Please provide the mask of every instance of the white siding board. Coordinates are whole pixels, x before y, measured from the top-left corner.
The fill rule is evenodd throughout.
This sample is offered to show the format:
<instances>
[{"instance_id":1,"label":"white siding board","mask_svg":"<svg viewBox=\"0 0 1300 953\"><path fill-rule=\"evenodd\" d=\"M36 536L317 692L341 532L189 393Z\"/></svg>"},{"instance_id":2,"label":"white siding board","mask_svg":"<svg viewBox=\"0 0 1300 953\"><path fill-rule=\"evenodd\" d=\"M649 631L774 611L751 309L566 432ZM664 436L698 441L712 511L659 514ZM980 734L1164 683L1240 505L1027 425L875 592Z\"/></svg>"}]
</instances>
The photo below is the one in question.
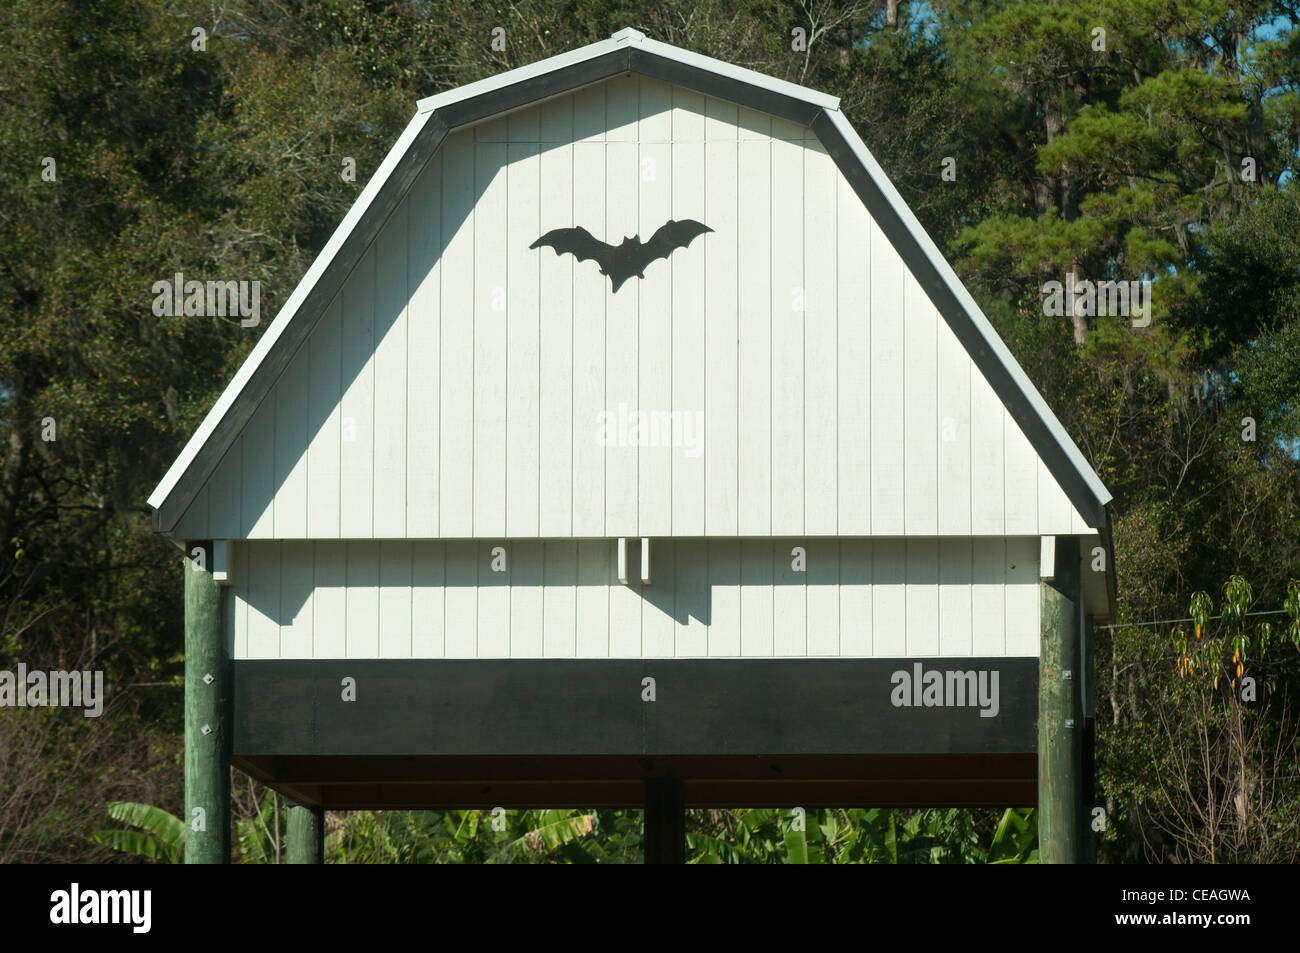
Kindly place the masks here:
<instances>
[{"instance_id":1,"label":"white siding board","mask_svg":"<svg viewBox=\"0 0 1300 953\"><path fill-rule=\"evenodd\" d=\"M1045 463L1035 455L1037 488L1038 493L1037 514L1040 535L1051 535L1069 533L1072 527L1072 508L1063 490L1051 475Z\"/></svg>"},{"instance_id":2,"label":"white siding board","mask_svg":"<svg viewBox=\"0 0 1300 953\"><path fill-rule=\"evenodd\" d=\"M840 540L839 587L839 629L840 633L839 654L848 657L870 657L874 655L873 642L873 548L871 540L846 538Z\"/></svg>"},{"instance_id":3,"label":"white siding board","mask_svg":"<svg viewBox=\"0 0 1300 953\"><path fill-rule=\"evenodd\" d=\"M603 142L606 137L606 111L607 89L606 84L595 84L576 91L573 95L573 137L576 142Z\"/></svg>"},{"instance_id":4,"label":"white siding board","mask_svg":"<svg viewBox=\"0 0 1300 953\"><path fill-rule=\"evenodd\" d=\"M644 446L638 449L637 500L637 533L646 536L666 536L672 534L672 469L675 455L671 430L671 413L673 406L673 290L676 261L700 257L705 235L664 260L656 259L645 266L645 280L633 279L624 288L638 296L639 339L636 343L638 392L637 407L649 416L650 432ZM672 217L672 150L666 140L672 123L666 84L653 84L643 78L639 190L639 238L647 242L657 229ZM656 423L670 422L666 435ZM658 110L646 117L645 110Z\"/></svg>"},{"instance_id":5,"label":"white siding board","mask_svg":"<svg viewBox=\"0 0 1300 953\"><path fill-rule=\"evenodd\" d=\"M408 348L406 353L407 407L407 491L406 536L418 538L439 535L439 427L441 307L441 153L432 159L425 173L413 184L408 203L408 280L411 291L407 317Z\"/></svg>"},{"instance_id":6,"label":"white siding board","mask_svg":"<svg viewBox=\"0 0 1300 953\"><path fill-rule=\"evenodd\" d=\"M642 656L654 658L673 658L676 652L675 591L673 584L675 577L676 547L673 540L651 540L650 551L652 573L650 583L641 585L640 591L642 603L642 631L641 636Z\"/></svg>"},{"instance_id":7,"label":"white siding board","mask_svg":"<svg viewBox=\"0 0 1300 953\"><path fill-rule=\"evenodd\" d=\"M474 265L473 351L474 357L473 462L473 532L478 537L504 536L507 474L506 437L507 353L507 246L501 239L507 228L508 203L507 146L503 143L478 141L475 148Z\"/></svg>"},{"instance_id":8,"label":"white siding board","mask_svg":"<svg viewBox=\"0 0 1300 953\"><path fill-rule=\"evenodd\" d=\"M871 534L871 368L871 218L846 180L837 174L837 279L838 301L837 338L837 531L846 536Z\"/></svg>"},{"instance_id":9,"label":"white siding board","mask_svg":"<svg viewBox=\"0 0 1300 953\"><path fill-rule=\"evenodd\" d=\"M557 257L551 250L529 251L535 256L539 277L539 447L538 452L539 532L543 537L570 536L574 528L574 441L583 438L596 449L589 430L594 423L575 420L574 325L578 319L573 290L575 260L572 255ZM574 147L566 142L543 150L540 156L540 219L536 233L526 244L553 228L574 226ZM568 139L572 126L572 101L565 96L566 109L547 103L542 110L542 136Z\"/></svg>"},{"instance_id":10,"label":"white siding board","mask_svg":"<svg viewBox=\"0 0 1300 953\"><path fill-rule=\"evenodd\" d=\"M515 537L535 537L539 535L541 420L540 262L542 258L528 247L541 233L540 157L536 144L513 142L508 147L507 195L509 200L506 321L507 394L506 427L506 534ZM536 121L527 127L536 135Z\"/></svg>"},{"instance_id":11,"label":"white siding board","mask_svg":"<svg viewBox=\"0 0 1300 953\"><path fill-rule=\"evenodd\" d=\"M667 534L678 536L704 535L706 525L705 452L708 448L704 419L706 404L706 311L700 289L706 287L708 272L706 265L717 231L699 237L690 245L691 254L676 254L669 259L672 280L671 321L671 408L682 424L682 445L673 449L670 458L670 493L671 519ZM694 129L694 141L674 142L671 153L672 219L710 222L705 206L706 167L702 115L674 106L673 125L685 139ZM728 368L734 367L734 355L728 355Z\"/></svg>"},{"instance_id":12,"label":"white siding board","mask_svg":"<svg viewBox=\"0 0 1300 953\"><path fill-rule=\"evenodd\" d=\"M709 543L702 539L683 539L674 541L675 558L674 563L675 625L675 656L680 657L705 657L709 654L710 608Z\"/></svg>"},{"instance_id":13,"label":"white siding board","mask_svg":"<svg viewBox=\"0 0 1300 953\"><path fill-rule=\"evenodd\" d=\"M813 535L835 535L838 530L838 351L837 168L820 144L812 141L804 152L804 350L804 413L803 532Z\"/></svg>"},{"instance_id":14,"label":"white siding board","mask_svg":"<svg viewBox=\"0 0 1300 953\"><path fill-rule=\"evenodd\" d=\"M348 579L347 572L347 543L340 540L322 540L313 542L314 588L312 601L313 651L315 658L340 659L347 657L346 644Z\"/></svg>"},{"instance_id":15,"label":"white siding board","mask_svg":"<svg viewBox=\"0 0 1300 953\"><path fill-rule=\"evenodd\" d=\"M517 549L522 544L501 541L483 540L476 545L478 569L477 598L477 649L475 658L503 658L510 656L511 616L511 574L517 571L516 561ZM506 565L505 572L492 569L493 552L498 546L505 550Z\"/></svg>"},{"instance_id":16,"label":"white siding board","mask_svg":"<svg viewBox=\"0 0 1300 953\"><path fill-rule=\"evenodd\" d=\"M738 210L736 232L739 245L737 286L726 291L737 301L739 319L736 332L738 391L735 423L720 420L719 427L734 428L737 440L737 508L739 534L749 536L773 534L772 501L773 336L775 323L788 313L788 297L785 313L774 311L772 264L775 237L772 233L773 199L771 192L772 146L771 141L751 140L739 142L737 156ZM730 340L718 340L719 348L730 346Z\"/></svg>"},{"instance_id":17,"label":"white siding board","mask_svg":"<svg viewBox=\"0 0 1300 953\"><path fill-rule=\"evenodd\" d=\"M771 364L766 376L771 383L771 535L797 535L804 532L804 478L805 448L804 387L805 300L803 207L804 203L804 149L801 144L774 139L771 145L770 195L771 199L771 260L770 271L771 305Z\"/></svg>"},{"instance_id":18,"label":"white siding board","mask_svg":"<svg viewBox=\"0 0 1300 953\"><path fill-rule=\"evenodd\" d=\"M971 402L971 380L973 362L944 320L940 317L937 321L937 404L936 413L939 432L937 447L937 532L942 535L969 536L971 529L971 433L972 425Z\"/></svg>"},{"instance_id":19,"label":"white siding board","mask_svg":"<svg viewBox=\"0 0 1300 953\"><path fill-rule=\"evenodd\" d=\"M411 561L411 634L412 656L422 658L438 658L445 656L445 605L446 583L444 555L446 547L441 541L416 541L412 546Z\"/></svg>"},{"instance_id":20,"label":"white siding board","mask_svg":"<svg viewBox=\"0 0 1300 953\"><path fill-rule=\"evenodd\" d=\"M907 600L906 585L907 575L906 540L899 538L875 540L872 549L872 612L873 654L878 657L900 657L907 655Z\"/></svg>"},{"instance_id":21,"label":"white siding board","mask_svg":"<svg viewBox=\"0 0 1300 953\"><path fill-rule=\"evenodd\" d=\"M544 600L543 591L545 544L539 540L521 540L511 544L510 592L509 653L514 658L544 658Z\"/></svg>"},{"instance_id":22,"label":"white siding board","mask_svg":"<svg viewBox=\"0 0 1300 953\"><path fill-rule=\"evenodd\" d=\"M840 607L841 541L837 539L810 539L806 599L806 640L805 651L808 656L825 657L839 656L841 650L840 621Z\"/></svg>"},{"instance_id":23,"label":"white siding board","mask_svg":"<svg viewBox=\"0 0 1300 953\"><path fill-rule=\"evenodd\" d=\"M307 343L310 361L308 411L310 438L307 453L307 520L306 535L310 538L338 538L340 531L341 503L340 491L341 435L341 296L336 296Z\"/></svg>"},{"instance_id":24,"label":"white siding board","mask_svg":"<svg viewBox=\"0 0 1300 953\"><path fill-rule=\"evenodd\" d=\"M507 141L513 143L534 143L540 141L541 104L527 108L515 110L507 115Z\"/></svg>"},{"instance_id":25,"label":"white siding board","mask_svg":"<svg viewBox=\"0 0 1300 953\"><path fill-rule=\"evenodd\" d=\"M408 336L407 305L409 298L407 275L407 205L404 201L395 211L376 241L374 335L374 480L373 484L374 536L381 538L403 537L406 533L407 515L408 382L407 377Z\"/></svg>"},{"instance_id":26,"label":"white siding board","mask_svg":"<svg viewBox=\"0 0 1300 953\"><path fill-rule=\"evenodd\" d=\"M773 566L773 541L768 539L744 539L740 543L740 655L750 657L772 657L774 650L773 630L776 619Z\"/></svg>"},{"instance_id":27,"label":"white siding board","mask_svg":"<svg viewBox=\"0 0 1300 953\"><path fill-rule=\"evenodd\" d=\"M243 524L241 533L235 535L253 538L270 538L274 532L274 461L275 401L273 392L270 399L264 400L253 415L243 433L242 471L241 476L241 512Z\"/></svg>"},{"instance_id":28,"label":"white siding board","mask_svg":"<svg viewBox=\"0 0 1300 953\"><path fill-rule=\"evenodd\" d=\"M1037 514L1038 492L1037 482L1038 470L1038 459L1030 443L1008 411L1004 409L1005 497L1005 533L1009 536L1020 534L1037 534L1039 529Z\"/></svg>"},{"instance_id":29,"label":"white siding board","mask_svg":"<svg viewBox=\"0 0 1300 953\"><path fill-rule=\"evenodd\" d=\"M903 402L904 462L904 531L909 535L933 535L937 533L938 433L937 408L937 311L909 271L904 282L904 398Z\"/></svg>"},{"instance_id":30,"label":"white siding board","mask_svg":"<svg viewBox=\"0 0 1300 953\"><path fill-rule=\"evenodd\" d=\"M600 422L606 410L606 309L609 298L609 282L589 261L572 265L573 299L573 478L573 532L574 536L606 536L605 450L600 441ZM605 145L579 141L573 148L573 222L595 229L605 220ZM551 250L541 250L544 266L552 267L574 256L555 256ZM548 221L545 228L558 227Z\"/></svg>"},{"instance_id":31,"label":"white siding board","mask_svg":"<svg viewBox=\"0 0 1300 953\"><path fill-rule=\"evenodd\" d=\"M683 143L699 144L705 140L705 97L702 93L679 86L672 86L671 138L675 145Z\"/></svg>"},{"instance_id":32,"label":"white siding board","mask_svg":"<svg viewBox=\"0 0 1300 953\"><path fill-rule=\"evenodd\" d=\"M736 140L738 133L738 105L710 96L705 101L705 122L704 133L706 141L717 140Z\"/></svg>"},{"instance_id":33,"label":"white siding board","mask_svg":"<svg viewBox=\"0 0 1300 953\"><path fill-rule=\"evenodd\" d=\"M622 430L622 421L640 410L638 367L639 324L638 295L639 279L632 278L614 293L608 279L602 279L606 303L605 365L606 369L604 408L618 419ZM607 198L605 212L605 241L614 245L638 233L639 147L635 142L613 141L615 134L629 129L635 133L635 112L630 125L611 128L606 150L605 185ZM639 451L629 422L627 434L622 433L605 448L605 533L613 537L638 535L638 471ZM610 110L616 101L611 87Z\"/></svg>"},{"instance_id":34,"label":"white siding board","mask_svg":"<svg viewBox=\"0 0 1300 953\"><path fill-rule=\"evenodd\" d=\"M612 571L614 542L607 540L578 540L577 547L576 619L576 653L578 657L600 658L610 656L610 595L612 586L616 583Z\"/></svg>"},{"instance_id":35,"label":"white siding board","mask_svg":"<svg viewBox=\"0 0 1300 953\"><path fill-rule=\"evenodd\" d=\"M972 655L977 656L1001 656L1006 654L1006 541L1001 537L975 538L972 543Z\"/></svg>"},{"instance_id":36,"label":"white siding board","mask_svg":"<svg viewBox=\"0 0 1300 953\"><path fill-rule=\"evenodd\" d=\"M800 657L808 655L810 582L813 562L826 557L825 547L834 545L834 541L808 540L799 542L808 549L807 571L795 571L789 551L792 547L783 546L784 540L773 540L770 544L765 539L762 544L770 554L773 568L772 607L772 631L773 641L772 654L779 657Z\"/></svg>"},{"instance_id":37,"label":"white siding board","mask_svg":"<svg viewBox=\"0 0 1300 953\"><path fill-rule=\"evenodd\" d=\"M549 100L538 107L539 115L539 136L541 141L547 143L558 143L568 146L574 139L574 110L575 96L569 95Z\"/></svg>"},{"instance_id":38,"label":"white siding board","mask_svg":"<svg viewBox=\"0 0 1300 953\"><path fill-rule=\"evenodd\" d=\"M906 656L939 656L939 540L925 538L909 538L906 542Z\"/></svg>"},{"instance_id":39,"label":"white siding board","mask_svg":"<svg viewBox=\"0 0 1300 953\"><path fill-rule=\"evenodd\" d=\"M412 543L404 540L385 540L379 542L379 570L378 653L383 658L409 658L413 652L413 596Z\"/></svg>"},{"instance_id":40,"label":"white siding board","mask_svg":"<svg viewBox=\"0 0 1300 953\"><path fill-rule=\"evenodd\" d=\"M374 357L375 258L373 245L359 263L342 290L342 332L341 351L342 371L340 473L340 535L349 538L370 538L373 533L373 482L375 458L373 409L375 392Z\"/></svg>"},{"instance_id":41,"label":"white siding board","mask_svg":"<svg viewBox=\"0 0 1300 953\"><path fill-rule=\"evenodd\" d=\"M638 123L640 118L639 99L641 76L637 74L624 74L613 77L606 82L606 90L605 139L609 142L636 142L638 138Z\"/></svg>"},{"instance_id":42,"label":"white siding board","mask_svg":"<svg viewBox=\"0 0 1300 953\"><path fill-rule=\"evenodd\" d=\"M478 544L470 541L448 541L445 552L445 655L450 658L472 658L478 656L478 590L480 571L480 561L478 557ZM484 565L484 575L489 572Z\"/></svg>"},{"instance_id":43,"label":"white siding board","mask_svg":"<svg viewBox=\"0 0 1300 953\"><path fill-rule=\"evenodd\" d=\"M1007 561L1006 614L1006 655L1011 656L1038 656L1040 636L1040 596L1038 560L1040 550L1038 537L1008 538L1006 542Z\"/></svg>"},{"instance_id":44,"label":"white siding board","mask_svg":"<svg viewBox=\"0 0 1300 953\"><path fill-rule=\"evenodd\" d=\"M643 657L642 634L642 611L655 611L644 606L641 596L642 585L639 570L639 539L628 539L628 564L629 582L625 585L617 584L616 578L609 592L609 612L608 623L609 655L616 658Z\"/></svg>"},{"instance_id":45,"label":"white siding board","mask_svg":"<svg viewBox=\"0 0 1300 953\"><path fill-rule=\"evenodd\" d=\"M473 535L474 463L474 302L474 142L470 131L452 136L443 148L442 231L443 251L440 313L447 317L441 323L440 341L439 494L439 533L447 538ZM449 630L449 653L453 637Z\"/></svg>"},{"instance_id":46,"label":"white siding board","mask_svg":"<svg viewBox=\"0 0 1300 953\"><path fill-rule=\"evenodd\" d=\"M972 539L939 539L939 585L938 654L942 656L972 656L973 608L972 604L973 558Z\"/></svg>"},{"instance_id":47,"label":"white siding board","mask_svg":"<svg viewBox=\"0 0 1300 953\"><path fill-rule=\"evenodd\" d=\"M644 143L671 143L673 134L673 86L661 80L638 74L639 92L638 140Z\"/></svg>"},{"instance_id":48,"label":"white siding board","mask_svg":"<svg viewBox=\"0 0 1300 953\"><path fill-rule=\"evenodd\" d=\"M277 657L301 658L313 656L314 594L314 567L313 542L297 539L274 543L280 552L280 631Z\"/></svg>"},{"instance_id":49,"label":"white siding board","mask_svg":"<svg viewBox=\"0 0 1300 953\"><path fill-rule=\"evenodd\" d=\"M543 601L542 616L542 655L549 658L576 657L578 558L579 543L575 540L549 540L544 543L545 550L541 596Z\"/></svg>"},{"instance_id":50,"label":"white siding board","mask_svg":"<svg viewBox=\"0 0 1300 953\"><path fill-rule=\"evenodd\" d=\"M247 570L249 579L246 657L253 659L271 659L280 657L281 564L278 544L250 546Z\"/></svg>"},{"instance_id":51,"label":"white siding board","mask_svg":"<svg viewBox=\"0 0 1300 953\"><path fill-rule=\"evenodd\" d=\"M905 389L904 265L877 225L871 224L870 290L871 294L870 451L871 467L872 533L882 536L904 534L906 525L904 513L905 431L904 397Z\"/></svg>"},{"instance_id":52,"label":"white siding board","mask_svg":"<svg viewBox=\"0 0 1300 953\"><path fill-rule=\"evenodd\" d=\"M970 486L972 534L1001 536L1005 526L1004 478L1005 469L1004 452L1004 418L1006 412L982 373L973 367L971 377L971 478Z\"/></svg>"},{"instance_id":53,"label":"white siding board","mask_svg":"<svg viewBox=\"0 0 1300 953\"><path fill-rule=\"evenodd\" d=\"M710 610L710 625L708 633L708 653L710 657L739 657L742 653L741 624L742 611L741 566L741 541L720 539L707 541L709 566Z\"/></svg>"},{"instance_id":54,"label":"white siding board","mask_svg":"<svg viewBox=\"0 0 1300 953\"><path fill-rule=\"evenodd\" d=\"M346 627L346 658L380 658L380 644L378 628L380 607L379 592L379 542L371 540L351 540L346 545L347 576Z\"/></svg>"},{"instance_id":55,"label":"white siding board","mask_svg":"<svg viewBox=\"0 0 1300 953\"><path fill-rule=\"evenodd\" d=\"M747 192L745 205L739 203L738 190L741 179L736 142L718 141L705 143L705 217L701 220L714 229L713 235L705 234L704 313L704 430L705 534L730 535L739 531L739 389L738 309L743 297L752 293L738 281L738 254L747 237L740 227L738 213L753 201L765 203L765 191L757 195ZM751 167L754 160L747 160L745 171L749 183L762 180ZM755 317L753 297L747 299L746 322ZM765 495L761 488L748 493L756 498Z\"/></svg>"}]
</instances>

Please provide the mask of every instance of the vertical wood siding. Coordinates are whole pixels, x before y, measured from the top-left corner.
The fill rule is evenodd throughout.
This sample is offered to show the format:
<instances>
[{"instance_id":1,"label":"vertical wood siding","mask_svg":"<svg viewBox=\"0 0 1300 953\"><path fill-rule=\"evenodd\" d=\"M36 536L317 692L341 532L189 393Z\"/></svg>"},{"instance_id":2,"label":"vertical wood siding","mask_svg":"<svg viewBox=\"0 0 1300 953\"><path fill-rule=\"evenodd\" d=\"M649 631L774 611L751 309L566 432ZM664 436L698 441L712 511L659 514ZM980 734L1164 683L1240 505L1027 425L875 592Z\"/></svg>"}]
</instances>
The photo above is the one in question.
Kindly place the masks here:
<instances>
[{"instance_id":1,"label":"vertical wood siding","mask_svg":"<svg viewBox=\"0 0 1300 953\"><path fill-rule=\"evenodd\" d=\"M263 539L536 538L639 536L988 536L1081 533L1088 528L810 129L644 77L624 76L454 133L432 159L178 526L178 537ZM634 233L646 241L667 219L699 219L713 229L613 292L594 262L527 247L544 231L577 225L614 245ZM704 446L602 445L599 415L623 411L701 416Z\"/></svg>"},{"instance_id":2,"label":"vertical wood siding","mask_svg":"<svg viewBox=\"0 0 1300 953\"><path fill-rule=\"evenodd\" d=\"M1038 537L1006 539L808 538L730 539L681 538L653 540L651 583L641 583L637 555L632 554L629 586L617 582L615 540L391 540L247 541L234 545L230 624L235 658L574 657L765 657L1037 656L1039 630ZM806 550L806 570L793 569L793 548ZM497 546L505 552L505 572L492 570Z\"/></svg>"}]
</instances>

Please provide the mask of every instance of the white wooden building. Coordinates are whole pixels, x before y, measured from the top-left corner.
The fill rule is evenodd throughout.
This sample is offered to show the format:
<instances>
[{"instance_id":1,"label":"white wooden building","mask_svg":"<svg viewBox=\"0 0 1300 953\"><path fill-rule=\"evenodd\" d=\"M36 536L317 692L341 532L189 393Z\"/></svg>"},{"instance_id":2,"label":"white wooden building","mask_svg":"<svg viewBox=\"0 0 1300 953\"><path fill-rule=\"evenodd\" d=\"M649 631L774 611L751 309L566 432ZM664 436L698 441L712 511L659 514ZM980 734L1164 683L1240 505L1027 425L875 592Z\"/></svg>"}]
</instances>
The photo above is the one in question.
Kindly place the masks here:
<instances>
[{"instance_id":1,"label":"white wooden building","mask_svg":"<svg viewBox=\"0 0 1300 953\"><path fill-rule=\"evenodd\" d=\"M623 31L608 40L424 100L359 199L149 500L158 530L189 546L208 544L232 678L231 751L236 764L306 804L326 807L638 803L646 779L678 778L689 803L795 803L765 784L774 769L812 803L1033 803L1043 581L1071 571L1081 578L1077 625L1111 617L1113 579L1106 490L830 97ZM1001 713L890 704L891 676L915 662L927 669L1001 669ZM551 230L581 228L608 245L650 236L672 219L708 228L615 287L600 262L536 243ZM356 679L356 701L340 700L340 679ZM644 700L643 677L655 679L655 701Z\"/></svg>"}]
</instances>

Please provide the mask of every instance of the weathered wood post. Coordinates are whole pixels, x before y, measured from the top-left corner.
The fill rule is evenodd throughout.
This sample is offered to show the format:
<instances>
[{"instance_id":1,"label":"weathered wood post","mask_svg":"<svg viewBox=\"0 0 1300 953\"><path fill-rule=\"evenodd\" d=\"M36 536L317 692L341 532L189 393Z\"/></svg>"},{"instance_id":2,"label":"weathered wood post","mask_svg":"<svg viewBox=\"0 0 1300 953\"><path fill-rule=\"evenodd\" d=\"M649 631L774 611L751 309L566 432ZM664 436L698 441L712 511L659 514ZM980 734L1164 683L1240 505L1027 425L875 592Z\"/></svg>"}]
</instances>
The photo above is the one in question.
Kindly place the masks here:
<instances>
[{"instance_id":1,"label":"weathered wood post","mask_svg":"<svg viewBox=\"0 0 1300 953\"><path fill-rule=\"evenodd\" d=\"M184 859L186 863L224 864L230 861L230 751L231 670L222 623L222 595L212 573L213 549L210 541L188 544L185 562L185 754L185 824Z\"/></svg>"},{"instance_id":2,"label":"weathered wood post","mask_svg":"<svg viewBox=\"0 0 1300 953\"><path fill-rule=\"evenodd\" d=\"M681 864L685 862L685 806L683 781L675 778L656 778L645 781L644 832L644 864Z\"/></svg>"},{"instance_id":3,"label":"weathered wood post","mask_svg":"<svg viewBox=\"0 0 1300 953\"><path fill-rule=\"evenodd\" d=\"M290 803L288 810L287 859L289 864L323 864L323 809Z\"/></svg>"},{"instance_id":4,"label":"weathered wood post","mask_svg":"<svg viewBox=\"0 0 1300 953\"><path fill-rule=\"evenodd\" d=\"M1077 863L1080 859L1080 813L1082 805L1082 724L1080 702L1080 586L1079 567L1080 549L1077 537L1055 537L1053 575L1040 581L1041 615L1038 744L1038 814L1040 859L1044 863Z\"/></svg>"},{"instance_id":5,"label":"weathered wood post","mask_svg":"<svg viewBox=\"0 0 1300 953\"><path fill-rule=\"evenodd\" d=\"M1092 812L1097 800L1096 791L1095 732L1095 677L1093 644L1094 634L1092 616L1084 616L1081 634L1079 668L1082 674L1080 690L1080 724L1083 728L1080 759L1081 773L1079 818L1080 840L1080 863L1095 864L1098 844L1098 832L1094 830Z\"/></svg>"}]
</instances>

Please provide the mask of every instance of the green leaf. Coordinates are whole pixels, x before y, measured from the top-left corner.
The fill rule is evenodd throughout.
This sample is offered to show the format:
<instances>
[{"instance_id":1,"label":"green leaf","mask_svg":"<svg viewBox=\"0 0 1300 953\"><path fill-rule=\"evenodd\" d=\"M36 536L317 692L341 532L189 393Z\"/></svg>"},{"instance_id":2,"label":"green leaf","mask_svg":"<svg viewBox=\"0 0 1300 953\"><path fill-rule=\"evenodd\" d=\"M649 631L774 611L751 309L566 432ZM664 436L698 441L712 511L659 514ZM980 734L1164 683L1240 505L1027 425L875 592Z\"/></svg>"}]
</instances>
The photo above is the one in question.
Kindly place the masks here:
<instances>
[{"instance_id":1,"label":"green leaf","mask_svg":"<svg viewBox=\"0 0 1300 953\"><path fill-rule=\"evenodd\" d=\"M160 808L135 802L114 801L108 804L108 814L112 819L141 828L153 834L163 843L171 848L179 848L183 842L184 834L184 824L179 818Z\"/></svg>"}]
</instances>

